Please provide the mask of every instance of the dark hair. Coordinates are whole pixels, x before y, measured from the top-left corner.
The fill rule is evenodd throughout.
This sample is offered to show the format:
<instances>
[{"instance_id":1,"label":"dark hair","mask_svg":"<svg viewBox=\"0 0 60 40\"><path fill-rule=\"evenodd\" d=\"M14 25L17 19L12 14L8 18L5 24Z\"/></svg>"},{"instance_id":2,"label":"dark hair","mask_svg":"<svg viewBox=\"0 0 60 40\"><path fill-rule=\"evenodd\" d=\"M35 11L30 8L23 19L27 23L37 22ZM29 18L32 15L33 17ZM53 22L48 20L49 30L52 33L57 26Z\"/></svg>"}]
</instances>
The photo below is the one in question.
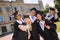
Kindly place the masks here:
<instances>
[{"instance_id":1,"label":"dark hair","mask_svg":"<svg viewBox=\"0 0 60 40\"><path fill-rule=\"evenodd\" d=\"M51 6L49 10L55 11L54 7L53 9Z\"/></svg>"},{"instance_id":2,"label":"dark hair","mask_svg":"<svg viewBox=\"0 0 60 40\"><path fill-rule=\"evenodd\" d=\"M32 8L31 10L30 8L30 11L34 10L36 12L35 16L36 15L38 10L36 8Z\"/></svg>"},{"instance_id":3,"label":"dark hair","mask_svg":"<svg viewBox=\"0 0 60 40\"><path fill-rule=\"evenodd\" d=\"M41 15L43 20L43 11L37 11L37 14Z\"/></svg>"},{"instance_id":4,"label":"dark hair","mask_svg":"<svg viewBox=\"0 0 60 40\"><path fill-rule=\"evenodd\" d=\"M41 14L39 15L43 16L43 12L41 11L37 11L37 14Z\"/></svg>"},{"instance_id":5,"label":"dark hair","mask_svg":"<svg viewBox=\"0 0 60 40\"><path fill-rule=\"evenodd\" d=\"M29 18L29 15L25 15L24 14L23 19L28 18Z\"/></svg>"}]
</instances>

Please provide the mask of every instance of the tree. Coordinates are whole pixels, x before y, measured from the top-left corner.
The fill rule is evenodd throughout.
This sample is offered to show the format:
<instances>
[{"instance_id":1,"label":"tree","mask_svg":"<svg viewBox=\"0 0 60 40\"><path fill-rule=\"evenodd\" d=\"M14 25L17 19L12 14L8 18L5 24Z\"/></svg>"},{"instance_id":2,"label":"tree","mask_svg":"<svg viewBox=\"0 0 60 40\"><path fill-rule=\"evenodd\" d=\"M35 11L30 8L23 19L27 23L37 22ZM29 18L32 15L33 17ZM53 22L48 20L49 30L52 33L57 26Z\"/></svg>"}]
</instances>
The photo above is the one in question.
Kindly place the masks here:
<instances>
[{"instance_id":1,"label":"tree","mask_svg":"<svg viewBox=\"0 0 60 40\"><path fill-rule=\"evenodd\" d=\"M45 15L49 10L50 7L47 3L46 6L44 10L43 11Z\"/></svg>"},{"instance_id":2,"label":"tree","mask_svg":"<svg viewBox=\"0 0 60 40\"><path fill-rule=\"evenodd\" d=\"M60 13L60 0L56 0L55 5L55 6L58 10Z\"/></svg>"}]
</instances>

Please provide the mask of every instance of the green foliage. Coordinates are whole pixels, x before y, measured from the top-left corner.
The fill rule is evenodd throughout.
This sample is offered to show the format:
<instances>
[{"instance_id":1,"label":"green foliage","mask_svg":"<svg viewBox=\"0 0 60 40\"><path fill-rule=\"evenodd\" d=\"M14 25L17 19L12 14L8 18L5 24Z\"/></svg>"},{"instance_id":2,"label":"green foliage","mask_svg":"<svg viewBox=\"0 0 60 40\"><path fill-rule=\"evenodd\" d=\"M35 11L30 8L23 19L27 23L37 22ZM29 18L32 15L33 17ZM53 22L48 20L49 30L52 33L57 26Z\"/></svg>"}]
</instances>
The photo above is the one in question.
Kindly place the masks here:
<instances>
[{"instance_id":1,"label":"green foliage","mask_svg":"<svg viewBox=\"0 0 60 40\"><path fill-rule=\"evenodd\" d=\"M58 0L57 1L60 5L60 0Z\"/></svg>"},{"instance_id":2,"label":"green foliage","mask_svg":"<svg viewBox=\"0 0 60 40\"><path fill-rule=\"evenodd\" d=\"M56 0L55 5L55 6L58 10L60 13L60 0Z\"/></svg>"},{"instance_id":3,"label":"green foliage","mask_svg":"<svg viewBox=\"0 0 60 40\"><path fill-rule=\"evenodd\" d=\"M43 11L44 14L48 13L50 7L46 7Z\"/></svg>"}]
</instances>

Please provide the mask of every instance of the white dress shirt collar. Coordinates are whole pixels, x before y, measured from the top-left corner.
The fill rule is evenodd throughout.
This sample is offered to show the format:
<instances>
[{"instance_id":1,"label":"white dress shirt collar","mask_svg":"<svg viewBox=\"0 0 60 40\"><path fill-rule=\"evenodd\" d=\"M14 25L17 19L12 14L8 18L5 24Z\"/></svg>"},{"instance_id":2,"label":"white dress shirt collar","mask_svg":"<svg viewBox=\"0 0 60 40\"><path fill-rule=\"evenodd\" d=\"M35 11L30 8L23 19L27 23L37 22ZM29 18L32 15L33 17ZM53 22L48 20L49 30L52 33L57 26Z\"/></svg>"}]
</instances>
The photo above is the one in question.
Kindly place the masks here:
<instances>
[{"instance_id":1,"label":"white dress shirt collar","mask_svg":"<svg viewBox=\"0 0 60 40\"><path fill-rule=\"evenodd\" d=\"M32 23L36 20L36 17L34 15L32 19L32 16L29 16Z\"/></svg>"},{"instance_id":2,"label":"white dress shirt collar","mask_svg":"<svg viewBox=\"0 0 60 40\"><path fill-rule=\"evenodd\" d=\"M42 30L44 31L44 26L45 20L44 22L43 20L39 22L39 24Z\"/></svg>"},{"instance_id":3,"label":"white dress shirt collar","mask_svg":"<svg viewBox=\"0 0 60 40\"><path fill-rule=\"evenodd\" d=\"M25 21L22 20L15 20L20 24L21 24Z\"/></svg>"},{"instance_id":4,"label":"white dress shirt collar","mask_svg":"<svg viewBox=\"0 0 60 40\"><path fill-rule=\"evenodd\" d=\"M47 13L45 18L49 20L51 20L51 18L55 17L53 15L51 16L50 15L51 14ZM51 17L47 17L49 16Z\"/></svg>"}]
</instances>

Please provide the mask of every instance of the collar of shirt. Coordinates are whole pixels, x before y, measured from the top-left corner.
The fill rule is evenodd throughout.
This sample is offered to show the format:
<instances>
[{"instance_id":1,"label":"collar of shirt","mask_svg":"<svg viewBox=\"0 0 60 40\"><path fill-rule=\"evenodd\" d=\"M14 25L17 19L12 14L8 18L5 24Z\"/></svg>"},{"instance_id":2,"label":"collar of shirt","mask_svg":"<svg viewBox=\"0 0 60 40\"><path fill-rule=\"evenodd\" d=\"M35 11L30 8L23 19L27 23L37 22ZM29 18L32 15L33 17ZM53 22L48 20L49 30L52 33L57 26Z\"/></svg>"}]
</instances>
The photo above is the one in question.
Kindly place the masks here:
<instances>
[{"instance_id":1,"label":"collar of shirt","mask_svg":"<svg viewBox=\"0 0 60 40\"><path fill-rule=\"evenodd\" d=\"M32 19L32 16L29 16L32 23L36 20L36 19L35 15Z\"/></svg>"},{"instance_id":2,"label":"collar of shirt","mask_svg":"<svg viewBox=\"0 0 60 40\"><path fill-rule=\"evenodd\" d=\"M55 17L52 15L52 16L49 15L49 13L46 14L46 17L45 17L46 19L50 20L51 18ZM50 16L50 17L49 16Z\"/></svg>"},{"instance_id":3,"label":"collar of shirt","mask_svg":"<svg viewBox=\"0 0 60 40\"><path fill-rule=\"evenodd\" d=\"M20 20L15 20L20 24L24 23Z\"/></svg>"},{"instance_id":4,"label":"collar of shirt","mask_svg":"<svg viewBox=\"0 0 60 40\"><path fill-rule=\"evenodd\" d=\"M45 20L44 22L43 20L39 22L39 24L42 30L44 31L44 26Z\"/></svg>"},{"instance_id":5,"label":"collar of shirt","mask_svg":"<svg viewBox=\"0 0 60 40\"><path fill-rule=\"evenodd\" d=\"M28 29L30 28L30 25L28 24L24 26L27 30Z\"/></svg>"}]
</instances>

